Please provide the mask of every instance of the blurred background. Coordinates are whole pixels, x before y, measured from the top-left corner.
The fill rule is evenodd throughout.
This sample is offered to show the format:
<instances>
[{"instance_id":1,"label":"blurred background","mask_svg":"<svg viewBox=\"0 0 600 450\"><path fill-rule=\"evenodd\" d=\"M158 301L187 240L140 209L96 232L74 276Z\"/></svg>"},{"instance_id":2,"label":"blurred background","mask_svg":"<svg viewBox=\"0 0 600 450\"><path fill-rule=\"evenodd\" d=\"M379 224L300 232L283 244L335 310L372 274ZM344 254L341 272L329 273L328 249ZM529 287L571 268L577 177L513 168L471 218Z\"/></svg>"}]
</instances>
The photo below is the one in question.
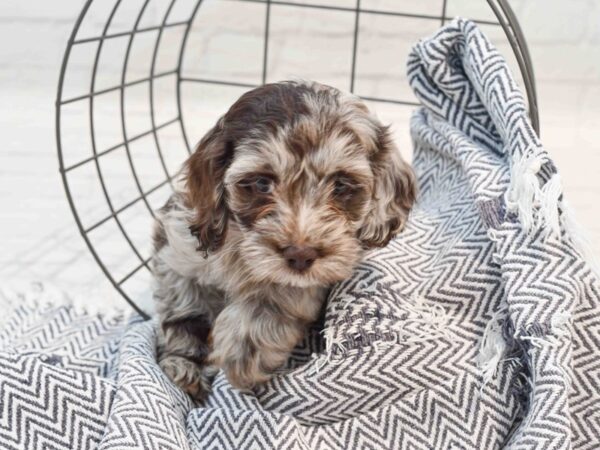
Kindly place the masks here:
<instances>
[{"instance_id":1,"label":"blurred background","mask_svg":"<svg viewBox=\"0 0 600 450\"><path fill-rule=\"evenodd\" d=\"M60 127L65 167L76 166L90 157L92 145L100 152L112 149L98 164L82 164L69 172L69 182L84 228L92 228L88 236L117 280L133 283L131 273L149 254L148 238L151 221L148 208L160 207L170 190L165 176L173 174L188 153L180 125L172 120L181 113L189 143L195 142L248 86L260 84L263 67L265 4L260 1L204 0L192 25L181 68L190 81L182 84L180 113L177 108L173 68L177 65L183 27L171 26L161 34L159 47L154 46L170 1L122 0L108 28L104 29L114 1L100 0L94 2L76 37L83 42L74 48L67 68L62 99L73 99L62 107ZM67 41L84 1L3 0L0 6L0 129L3 137L0 152L0 277L48 279L62 286L112 289L79 234L59 175L55 133L55 101L60 68ZM512 6L525 33L533 61L539 99L542 141L560 169L567 198L591 238L596 254L600 255L600 68L600 2L593 0L512 0ZM270 12L269 47L266 82L299 77L314 79L348 91L355 21L354 12L273 5ZM379 14L360 14L354 92L365 97L415 101L406 82L405 61L413 42L434 32L441 24L439 19L396 17ZM464 16L482 21L481 26L518 71L502 29L486 22L496 20L485 0L447 0L447 17ZM375 101L369 103L382 120L391 124L403 153L410 159L409 117L414 107ZM361 8L424 15L440 15L444 0L362 0ZM177 1L168 13L168 23L187 20L195 1ZM355 8L355 0L295 0L299 3ZM93 86L91 72L102 32L116 36L105 42L99 57ZM127 53L131 28L139 18L138 28L149 28L146 33L139 33ZM117 227L126 227L135 247L144 254L136 256ZM104 89L108 92L94 97L93 111L80 97ZM103 172L112 205L107 205L97 171ZM140 277L130 292L147 290L148 278ZM103 221L112 211L128 205L118 220ZM125 83L129 85L125 94L110 87ZM229 84L199 83L197 79L224 81ZM151 82L146 79L151 71L162 75ZM144 200L135 201L141 191L150 193ZM135 137L125 151L119 144ZM132 176L129 160L133 161L138 179ZM146 131L159 127L155 134Z\"/></svg>"}]
</instances>

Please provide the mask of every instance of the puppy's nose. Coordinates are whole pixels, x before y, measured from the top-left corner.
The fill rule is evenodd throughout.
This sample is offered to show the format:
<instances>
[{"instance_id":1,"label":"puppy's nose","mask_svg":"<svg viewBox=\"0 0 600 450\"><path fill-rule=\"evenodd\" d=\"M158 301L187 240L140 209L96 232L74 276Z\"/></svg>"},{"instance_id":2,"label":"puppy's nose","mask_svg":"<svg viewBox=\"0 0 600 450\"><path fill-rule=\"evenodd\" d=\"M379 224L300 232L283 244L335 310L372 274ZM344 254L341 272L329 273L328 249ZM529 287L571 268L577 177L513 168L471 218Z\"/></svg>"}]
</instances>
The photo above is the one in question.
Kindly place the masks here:
<instances>
[{"instance_id":1,"label":"puppy's nose","mask_svg":"<svg viewBox=\"0 0 600 450\"><path fill-rule=\"evenodd\" d=\"M283 251L283 255L289 267L300 272L304 271L310 267L318 256L316 249L308 246L288 246Z\"/></svg>"}]
</instances>

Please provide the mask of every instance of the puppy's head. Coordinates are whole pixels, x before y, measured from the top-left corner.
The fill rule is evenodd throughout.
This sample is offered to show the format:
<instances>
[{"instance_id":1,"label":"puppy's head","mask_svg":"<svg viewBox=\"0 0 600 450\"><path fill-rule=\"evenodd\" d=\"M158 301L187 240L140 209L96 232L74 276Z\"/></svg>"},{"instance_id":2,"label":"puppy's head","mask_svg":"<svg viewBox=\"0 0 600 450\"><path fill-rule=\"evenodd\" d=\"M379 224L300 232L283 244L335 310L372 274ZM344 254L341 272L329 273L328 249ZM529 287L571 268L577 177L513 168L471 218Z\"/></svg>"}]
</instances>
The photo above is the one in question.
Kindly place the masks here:
<instances>
[{"instance_id":1,"label":"puppy's head","mask_svg":"<svg viewBox=\"0 0 600 450\"><path fill-rule=\"evenodd\" d=\"M222 246L229 226L239 230L239 250L255 281L302 286L327 285L348 277L365 248L385 246L403 227L415 197L415 182L412 170L403 160L393 142L387 127L383 126L357 97L344 94L333 88L315 83L285 82L262 86L243 95L202 140L186 164L185 174L190 205L197 211L191 230L198 237L201 251L214 252Z\"/></svg>"}]
</instances>

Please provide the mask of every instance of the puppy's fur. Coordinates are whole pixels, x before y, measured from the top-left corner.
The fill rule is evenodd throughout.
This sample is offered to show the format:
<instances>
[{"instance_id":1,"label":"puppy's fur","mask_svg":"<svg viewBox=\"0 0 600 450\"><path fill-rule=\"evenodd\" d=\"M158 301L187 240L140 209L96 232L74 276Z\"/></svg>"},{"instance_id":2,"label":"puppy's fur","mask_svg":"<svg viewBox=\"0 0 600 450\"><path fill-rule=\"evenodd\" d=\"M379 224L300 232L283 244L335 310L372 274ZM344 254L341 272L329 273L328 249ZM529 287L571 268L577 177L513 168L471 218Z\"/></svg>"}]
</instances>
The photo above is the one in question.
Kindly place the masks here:
<instances>
[{"instance_id":1,"label":"puppy's fur","mask_svg":"<svg viewBox=\"0 0 600 450\"><path fill-rule=\"evenodd\" d=\"M359 99L318 83L286 82L264 85L243 95L204 137L183 167L184 185L159 212L155 226L153 267L157 283L155 295L160 322L159 359L161 367L174 382L198 399L209 390L209 381L216 368L222 368L230 382L238 388L249 388L268 379L274 370L281 366L303 335L306 325L317 319L329 285L348 277L366 249L383 246L403 228L416 193L412 169L403 161L386 127L379 122Z\"/></svg>"}]
</instances>

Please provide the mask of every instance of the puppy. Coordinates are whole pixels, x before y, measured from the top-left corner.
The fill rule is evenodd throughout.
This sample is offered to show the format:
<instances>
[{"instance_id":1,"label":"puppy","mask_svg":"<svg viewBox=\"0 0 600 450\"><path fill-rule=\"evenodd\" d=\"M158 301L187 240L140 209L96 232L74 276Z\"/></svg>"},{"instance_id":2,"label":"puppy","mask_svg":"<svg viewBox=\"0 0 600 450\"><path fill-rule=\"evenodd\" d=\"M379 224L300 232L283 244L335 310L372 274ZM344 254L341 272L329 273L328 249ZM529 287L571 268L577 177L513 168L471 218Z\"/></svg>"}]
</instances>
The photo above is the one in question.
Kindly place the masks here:
<instances>
[{"instance_id":1,"label":"puppy","mask_svg":"<svg viewBox=\"0 0 600 450\"><path fill-rule=\"evenodd\" d=\"M318 318L329 285L349 277L366 249L383 246L403 228L415 197L414 175L392 141L388 128L380 123L358 98L314 82L285 82L264 85L243 95L204 137L182 169L182 186L159 212L155 223L153 268L156 281L155 298L159 320L159 364L172 381L196 398L202 399L209 390L211 376L220 367L234 387L250 388L264 381L285 362L294 346L301 340L306 326Z\"/></svg>"}]
</instances>

